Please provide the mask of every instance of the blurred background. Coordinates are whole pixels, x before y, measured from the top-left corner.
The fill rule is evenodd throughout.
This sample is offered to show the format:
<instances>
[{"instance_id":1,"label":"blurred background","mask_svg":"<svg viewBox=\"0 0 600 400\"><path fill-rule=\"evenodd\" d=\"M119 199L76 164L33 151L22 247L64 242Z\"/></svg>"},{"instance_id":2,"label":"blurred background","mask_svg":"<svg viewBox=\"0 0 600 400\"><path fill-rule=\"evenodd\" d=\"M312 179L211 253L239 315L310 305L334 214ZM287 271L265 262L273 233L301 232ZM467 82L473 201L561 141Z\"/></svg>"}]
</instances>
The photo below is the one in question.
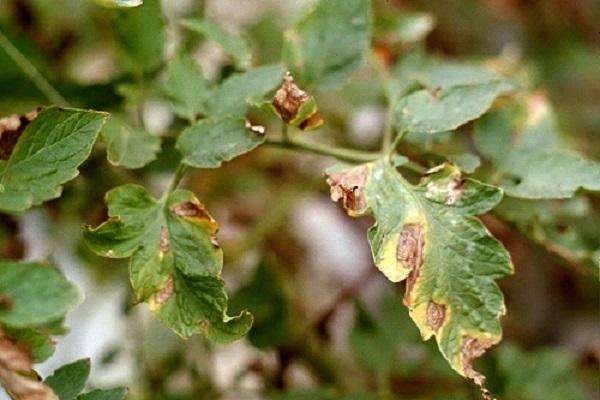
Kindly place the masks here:
<instances>
[{"instance_id":1,"label":"blurred background","mask_svg":"<svg viewBox=\"0 0 600 400\"><path fill-rule=\"evenodd\" d=\"M17 218L0 214L0 257L51 260L80 288L86 299L65 321L71 332L57 339L56 355L38 368L42 375L67 362L83 357L92 357L91 385L128 385L131 399L478 399L478 390L454 373L440 355L433 341L423 343L402 302L403 285L392 285L374 268L366 239L369 219L349 219L339 206L330 201L322 170L336 162L331 159L264 148L225 164L221 169L190 172L185 183L206 205L220 225L219 239L225 253L224 276L234 311L248 307L257 318L249 337L229 345L212 345L197 337L183 342L150 316L145 306L133 306L126 262L97 257L79 243L81 223L96 224L104 219L103 193L125 182L140 181L157 192L165 185L178 160L172 136L184 126L172 113L157 84L149 83L136 98L147 130L163 138L163 149L156 161L134 172L109 165L101 142L75 181L66 185L63 197ZM491 391L506 400L559 400L600 399L600 297L598 274L600 259L600 198L589 193L558 205L542 204L552 213L551 225L560 242L594 254L587 259L560 256L532 238L518 221L486 215L483 221L511 252L516 272L499 283L505 295L508 313L503 319L505 339L476 364L487 374ZM461 60L481 60L513 65L512 72L527 89L545 94L553 103L564 138L573 148L596 160L600 155L600 5L597 0L504 0L408 1L374 1L375 31L374 47L384 63L389 49L383 32L387 23L410 13L426 13L434 27L422 45L433 55ZM120 63L113 26L117 13L84 0L1 0L0 29L73 105L110 111L128 108L127 84L132 80ZM168 24L163 56L168 60L184 41L208 79L216 82L234 71L230 60L215 43L185 36L177 22L184 16L208 16L229 31L245 35L254 50L256 65L280 60L283 30L289 28L311 1L305 0L162 0L163 12ZM310 135L316 139L364 149L377 149L384 121L385 105L381 89L367 64L340 91L315 93L326 125ZM9 57L0 48L0 116L29 111L48 102ZM441 137L433 141L409 140L404 150L409 156L458 148L453 138ZM269 120L259 112L253 118L269 126ZM469 140L461 139L460 146L469 146Z\"/></svg>"}]
</instances>

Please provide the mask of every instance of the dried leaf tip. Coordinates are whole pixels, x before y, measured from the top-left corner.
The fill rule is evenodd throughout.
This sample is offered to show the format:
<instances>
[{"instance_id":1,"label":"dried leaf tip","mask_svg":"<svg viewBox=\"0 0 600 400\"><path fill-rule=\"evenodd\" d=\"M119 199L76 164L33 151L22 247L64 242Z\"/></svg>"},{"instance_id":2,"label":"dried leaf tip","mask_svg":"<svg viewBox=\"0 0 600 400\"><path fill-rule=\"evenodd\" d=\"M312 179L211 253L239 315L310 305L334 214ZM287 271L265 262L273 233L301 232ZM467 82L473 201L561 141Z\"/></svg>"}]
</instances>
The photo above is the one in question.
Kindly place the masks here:
<instances>
[{"instance_id":1,"label":"dried leaf tip","mask_svg":"<svg viewBox=\"0 0 600 400\"><path fill-rule=\"evenodd\" d=\"M348 170L328 173L327 183L330 187L330 197L335 203L342 198L342 203L349 215L354 216L362 214L367 207L367 203L364 191L369 171L369 167L365 165L361 165Z\"/></svg>"},{"instance_id":2,"label":"dried leaf tip","mask_svg":"<svg viewBox=\"0 0 600 400\"><path fill-rule=\"evenodd\" d=\"M276 112L283 121L292 126L298 126L303 130L313 129L321 126L323 122L319 114L319 110L313 97L297 86L289 70L283 77L282 85L276 92L272 101L272 104Z\"/></svg>"}]
</instances>

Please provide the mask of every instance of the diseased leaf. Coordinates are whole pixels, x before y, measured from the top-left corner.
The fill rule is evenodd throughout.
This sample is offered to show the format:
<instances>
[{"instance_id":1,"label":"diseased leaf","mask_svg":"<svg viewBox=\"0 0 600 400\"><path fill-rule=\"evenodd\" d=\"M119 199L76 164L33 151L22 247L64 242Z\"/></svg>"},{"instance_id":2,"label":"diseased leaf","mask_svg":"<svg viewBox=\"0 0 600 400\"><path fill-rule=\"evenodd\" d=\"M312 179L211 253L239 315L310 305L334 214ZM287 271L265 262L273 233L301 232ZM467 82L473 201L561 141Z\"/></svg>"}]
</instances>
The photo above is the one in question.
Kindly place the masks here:
<instances>
[{"instance_id":1,"label":"diseased leaf","mask_svg":"<svg viewBox=\"0 0 600 400\"><path fill-rule=\"evenodd\" d=\"M271 103L276 113L283 121L292 126L298 126L303 130L315 129L323 124L315 99L296 85L292 76L288 71L283 78L282 84L275 94Z\"/></svg>"},{"instance_id":2,"label":"diseased leaf","mask_svg":"<svg viewBox=\"0 0 600 400\"><path fill-rule=\"evenodd\" d=\"M130 127L122 118L113 116L105 126L102 131L102 135L107 144L107 157L110 163L117 166L122 166L132 169L140 168L146 165L155 159L157 154L160 150L160 138L152 135L142 129Z\"/></svg>"},{"instance_id":3,"label":"diseased leaf","mask_svg":"<svg viewBox=\"0 0 600 400\"><path fill-rule=\"evenodd\" d=\"M8 337L0 326L0 385L5 388L9 395L16 399L31 400L59 400L50 387L39 381L37 375L32 368L32 361L30 356L26 349L14 343L12 339Z\"/></svg>"},{"instance_id":4,"label":"diseased leaf","mask_svg":"<svg viewBox=\"0 0 600 400\"><path fill-rule=\"evenodd\" d=\"M140 73L151 71L160 66L163 60L163 48L166 37L166 25L162 13L160 0L145 0L144 4L139 7L120 11L115 23L115 39L123 67L127 72Z\"/></svg>"},{"instance_id":5,"label":"diseased leaf","mask_svg":"<svg viewBox=\"0 0 600 400\"><path fill-rule=\"evenodd\" d=\"M205 113L205 109L204 104L210 92L209 90L208 83L204 78L200 70L193 59L181 50L172 61L167 64L167 79L165 85L165 91L173 106L174 110L178 115L191 121L194 121L197 115Z\"/></svg>"},{"instance_id":6,"label":"diseased leaf","mask_svg":"<svg viewBox=\"0 0 600 400\"><path fill-rule=\"evenodd\" d=\"M268 101L265 97L267 94L275 90L280 83L285 71L281 64L272 64L251 69L243 73L234 74L213 90L206 104L206 113L213 118L230 115L233 116L242 116L247 112L250 105L259 105Z\"/></svg>"},{"instance_id":7,"label":"diseased leaf","mask_svg":"<svg viewBox=\"0 0 600 400\"><path fill-rule=\"evenodd\" d=\"M0 164L0 210L6 212L20 212L45 201L59 197L62 189L61 185L77 176L77 168L88 156L99 132L107 117L105 113L72 109L64 109L56 107L49 107L40 112L36 119L30 122L20 136L7 161Z\"/></svg>"},{"instance_id":8,"label":"diseased leaf","mask_svg":"<svg viewBox=\"0 0 600 400\"><path fill-rule=\"evenodd\" d=\"M495 99L506 91L503 82L493 82L484 84L453 86L449 88L434 91L422 90L412 93L399 100L394 111L395 124L397 131L404 131L422 133L435 133L453 130L466 123L479 117L489 109Z\"/></svg>"},{"instance_id":9,"label":"diseased leaf","mask_svg":"<svg viewBox=\"0 0 600 400\"><path fill-rule=\"evenodd\" d=\"M37 327L54 321L60 318L77 304L80 299L76 288L61 275L56 269L42 264L11 261L0 261L0 294L4 305L0 307L0 323L15 328L24 328Z\"/></svg>"},{"instance_id":10,"label":"diseased leaf","mask_svg":"<svg viewBox=\"0 0 600 400\"><path fill-rule=\"evenodd\" d=\"M139 6L143 4L143 0L94 0L94 2L102 6L110 8L128 8L135 7Z\"/></svg>"},{"instance_id":11,"label":"diseased leaf","mask_svg":"<svg viewBox=\"0 0 600 400\"><path fill-rule=\"evenodd\" d=\"M501 326L498 318L505 313L502 294L494 280L512 273L512 265L508 254L502 245L492 237L475 215L487 212L501 200L502 192L498 189L471 179L462 178L458 169L449 165L442 165L430 171L417 186L410 184L384 160L329 173L328 183L331 187L331 198L335 201L341 200L349 215L358 216L371 212L376 222L367 233L376 266L394 283L407 279L404 301L410 313L425 340L434 335L441 352L455 371L472 379L484 390L485 377L472 368L472 361L501 340Z\"/></svg>"},{"instance_id":12,"label":"diseased leaf","mask_svg":"<svg viewBox=\"0 0 600 400\"><path fill-rule=\"evenodd\" d=\"M248 44L243 38L225 31L218 25L212 21L205 19L189 19L182 22L182 25L188 29L206 37L206 38L219 44L227 54L231 56L237 68L242 69L248 68L251 64L252 55Z\"/></svg>"},{"instance_id":13,"label":"diseased leaf","mask_svg":"<svg viewBox=\"0 0 600 400\"><path fill-rule=\"evenodd\" d=\"M228 161L257 147L265 140L264 134L256 133L250 130L246 121L242 118L224 117L226 118L203 120L183 131L177 141L176 146L183 156L183 162L188 165L199 168L218 168L224 161Z\"/></svg>"},{"instance_id":14,"label":"diseased leaf","mask_svg":"<svg viewBox=\"0 0 600 400\"><path fill-rule=\"evenodd\" d=\"M81 395L77 397L77 400L122 400L126 397L127 393L127 389L123 388L116 388L112 389L104 390L97 389L87 393Z\"/></svg>"},{"instance_id":15,"label":"diseased leaf","mask_svg":"<svg viewBox=\"0 0 600 400\"><path fill-rule=\"evenodd\" d=\"M299 20L294 27L285 33L284 58L292 72L304 85L314 85L324 88L334 88L345 82L360 65L364 52L368 49L371 29L369 0L319 0L311 11Z\"/></svg>"},{"instance_id":16,"label":"diseased leaf","mask_svg":"<svg viewBox=\"0 0 600 400\"><path fill-rule=\"evenodd\" d=\"M580 188L600 192L600 162L587 159L561 145L555 116L550 105L542 94L532 94L524 104L502 109L485 117L477 123L474 137L476 145L480 152L493 161L500 172L500 184L508 195L528 199L554 199L571 197Z\"/></svg>"},{"instance_id":17,"label":"diseased leaf","mask_svg":"<svg viewBox=\"0 0 600 400\"><path fill-rule=\"evenodd\" d=\"M111 218L96 228L87 228L84 232L84 238L91 249L98 254L114 258L130 257L130 278L138 300L148 303L150 309L168 326L181 336L185 338L201 332L213 341L231 341L239 338L249 330L252 323L252 316L246 311L235 317L227 317L227 296L223 288L224 283L220 275L222 267L222 252L216 241L217 224L190 191L178 190L159 200L151 198L142 186L126 184L107 193L106 200Z\"/></svg>"},{"instance_id":18,"label":"diseased leaf","mask_svg":"<svg viewBox=\"0 0 600 400\"><path fill-rule=\"evenodd\" d=\"M44 383L51 388L60 400L72 400L76 398L79 393L83 390L87 381L91 369L90 358L85 358L63 366L54 371L53 374L46 378Z\"/></svg>"}]
</instances>

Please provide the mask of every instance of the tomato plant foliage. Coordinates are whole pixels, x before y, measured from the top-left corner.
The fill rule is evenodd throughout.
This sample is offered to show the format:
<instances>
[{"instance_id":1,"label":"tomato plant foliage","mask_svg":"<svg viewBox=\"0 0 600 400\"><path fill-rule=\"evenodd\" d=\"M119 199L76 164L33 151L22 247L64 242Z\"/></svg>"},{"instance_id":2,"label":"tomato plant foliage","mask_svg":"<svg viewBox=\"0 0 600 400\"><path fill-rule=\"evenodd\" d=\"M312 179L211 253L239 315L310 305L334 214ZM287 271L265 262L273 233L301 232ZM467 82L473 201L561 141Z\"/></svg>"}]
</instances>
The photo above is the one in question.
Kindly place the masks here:
<instances>
[{"instance_id":1,"label":"tomato plant foliage","mask_svg":"<svg viewBox=\"0 0 600 400\"><path fill-rule=\"evenodd\" d=\"M0 211L14 216L61 196L63 186L78 176L78 170L95 148L119 169L143 169L159 157L167 143L178 155L171 182L156 196L140 182L124 184L105 193L106 221L82 228L84 241L93 252L106 258L127 258L135 302L145 303L158 319L184 339L199 333L214 342L231 342L251 331L254 317L239 301L260 302L255 298L240 296L236 299L237 316L228 314L228 297L222 273L224 256L217 237L218 223L192 191L177 188L189 169L214 169L260 147L277 147L329 156L344 161L326 171L331 197L353 217L372 216L374 222L366 234L375 267L392 283L405 281L404 305L424 341L434 336L442 356L457 373L474 381L489 399L485 376L474 369L473 361L502 340L501 317L507 312L497 280L514 272L510 256L500 241L494 238L478 216L495 211L496 217L514 224L529 237L569 260L591 264L594 251L564 240L540 218L533 220L529 210L556 212L546 201L573 198L583 191L600 191L600 165L561 144L559 129L551 106L541 93L528 93L509 75L477 63L460 63L426 55L422 42L434 23L427 14L408 14L392 28L390 36L402 46L394 61L373 54L373 15L369 0L319 0L284 33L281 62L260 65L247 38L230 32L206 17L178 21L182 34L197 40L208 40L221 48L234 67L224 79L206 78L184 43L165 61L166 24L159 1L101 1L97 4L119 9L114 19L115 43L126 83L119 87L127 105L121 110L102 111L47 106L26 115L12 115L0 120ZM52 335L61 334L63 317L80 301L78 291L57 269L42 262L0 261L0 383L16 399L123 399L125 389L99 390L83 393L90 370L90 360L80 360L62 367L44 381L35 380L32 363L43 361L53 353ZM320 94L338 90L359 73L374 76L383 85L388 114L380 151L366 151L328 146L306 137L300 130L316 128L329 121L317 106ZM149 88L165 100L178 118L173 136L155 136L127 108L141 103ZM472 153L426 154L427 143L460 133L473 130L473 144L487 166L480 171L481 159ZM369 328L358 324L351 340L358 343L369 340ZM395 334L374 328L374 336L393 348ZM391 355L382 354L373 361L365 354L367 364L391 363ZM280 289L270 286L266 302L279 302ZM402 153L403 143L415 144L422 154ZM521 356L508 350L501 358L505 366ZM268 347L269 340L251 334L251 339ZM259 333L270 331L263 315ZM267 127L252 123L259 114ZM272 276L263 265L258 276ZM293 329L280 320L274 326ZM287 338L273 332L281 343Z\"/></svg>"}]
</instances>

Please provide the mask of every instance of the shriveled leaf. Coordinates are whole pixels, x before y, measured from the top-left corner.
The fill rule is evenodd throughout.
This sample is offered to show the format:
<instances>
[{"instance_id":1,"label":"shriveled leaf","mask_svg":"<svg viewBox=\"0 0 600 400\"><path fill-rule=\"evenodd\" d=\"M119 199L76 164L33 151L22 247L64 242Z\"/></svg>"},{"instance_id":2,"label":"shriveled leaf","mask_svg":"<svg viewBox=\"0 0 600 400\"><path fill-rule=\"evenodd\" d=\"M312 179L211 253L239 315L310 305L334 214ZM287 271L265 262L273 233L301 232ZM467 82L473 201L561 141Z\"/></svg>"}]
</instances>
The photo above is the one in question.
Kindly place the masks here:
<instances>
[{"instance_id":1,"label":"shriveled leaf","mask_svg":"<svg viewBox=\"0 0 600 400\"><path fill-rule=\"evenodd\" d=\"M127 388L115 388L111 389L103 390L97 389L87 393L81 395L77 397L77 400L122 400L126 397L127 393Z\"/></svg>"},{"instance_id":2,"label":"shriveled leaf","mask_svg":"<svg viewBox=\"0 0 600 400\"><path fill-rule=\"evenodd\" d=\"M227 54L231 56L237 68L244 69L248 68L251 64L252 55L248 43L241 37L225 31L214 22L206 19L189 19L182 22L182 25L188 29L206 37L206 38L219 44Z\"/></svg>"},{"instance_id":3,"label":"shriveled leaf","mask_svg":"<svg viewBox=\"0 0 600 400\"><path fill-rule=\"evenodd\" d=\"M165 91L173 106L174 110L178 115L191 121L195 120L197 114L205 114L205 109L204 104L209 94L208 82L204 78L195 61L184 52L180 51L173 60L170 61L167 66L167 79L165 85Z\"/></svg>"},{"instance_id":4,"label":"shriveled leaf","mask_svg":"<svg viewBox=\"0 0 600 400\"><path fill-rule=\"evenodd\" d=\"M0 385L14 398L22 400L59 400L50 387L41 382L32 367L32 362L31 357L27 350L21 346L18 345L8 336L0 326Z\"/></svg>"},{"instance_id":5,"label":"shriveled leaf","mask_svg":"<svg viewBox=\"0 0 600 400\"><path fill-rule=\"evenodd\" d=\"M121 61L122 66L127 72L140 73L151 71L160 66L163 60L163 49L166 37L166 24L162 13L160 0L145 0L144 4L139 7L120 11L115 23L115 38Z\"/></svg>"},{"instance_id":6,"label":"shriveled leaf","mask_svg":"<svg viewBox=\"0 0 600 400\"><path fill-rule=\"evenodd\" d=\"M283 78L282 84L275 94L271 103L276 113L283 121L292 126L298 126L303 130L315 129L323 124L315 99L297 86L291 74L287 71Z\"/></svg>"},{"instance_id":7,"label":"shriveled leaf","mask_svg":"<svg viewBox=\"0 0 600 400\"><path fill-rule=\"evenodd\" d=\"M398 131L404 131L420 133L435 133L453 130L470 121L478 118L490 108L494 100L506 90L502 82L492 82L483 84L454 86L446 89L432 91L422 90L412 93L399 100L394 111L395 126Z\"/></svg>"},{"instance_id":8,"label":"shriveled leaf","mask_svg":"<svg viewBox=\"0 0 600 400\"><path fill-rule=\"evenodd\" d=\"M512 272L512 265L508 254L501 244L492 237L475 215L487 212L500 201L502 194L499 189L471 179L462 178L458 169L449 165L443 165L430 171L418 185L409 184L385 159L376 162L328 173L333 201L342 200L344 207L351 216L361 216L371 211L377 223L369 230L368 237L376 266L394 283L407 279L404 301L424 340L434 336L443 355L457 373L472 379L484 389L485 377L472 368L472 361L502 339L499 318L505 311L502 294L494 280Z\"/></svg>"},{"instance_id":9,"label":"shriveled leaf","mask_svg":"<svg viewBox=\"0 0 600 400\"><path fill-rule=\"evenodd\" d=\"M49 266L36 263L30 263L10 261L0 261L0 296L2 300L2 306L0 306L0 323L15 328L22 328L35 327L52 322L60 318L77 304L79 300L78 290L55 269Z\"/></svg>"},{"instance_id":10,"label":"shriveled leaf","mask_svg":"<svg viewBox=\"0 0 600 400\"><path fill-rule=\"evenodd\" d=\"M155 159L157 154L160 150L161 141L159 137L151 135L145 130L129 126L125 120L121 118L113 116L105 126L102 131L102 135L107 144L107 157L110 163L117 166L121 166L132 169L140 168L146 165Z\"/></svg>"},{"instance_id":11,"label":"shriveled leaf","mask_svg":"<svg viewBox=\"0 0 600 400\"><path fill-rule=\"evenodd\" d=\"M364 52L368 49L371 29L369 0L319 0L314 7L285 34L284 58L293 74L305 85L315 85L325 88L333 88L345 82L360 65Z\"/></svg>"},{"instance_id":12,"label":"shriveled leaf","mask_svg":"<svg viewBox=\"0 0 600 400\"><path fill-rule=\"evenodd\" d=\"M86 160L90 153L99 131L107 118L107 114L93 111L50 107L43 110L24 130L5 163L0 163L0 210L6 212L21 212L32 206L60 196L63 184L77 176L78 166Z\"/></svg>"},{"instance_id":13,"label":"shriveled leaf","mask_svg":"<svg viewBox=\"0 0 600 400\"><path fill-rule=\"evenodd\" d=\"M488 158L493 161L500 173L500 183L507 194L515 197L535 199L569 198L580 188L600 192L600 162L587 159L561 145L556 119L552 109L546 98L541 94L533 94L527 99L525 104L504 108L483 118L477 125L474 138L477 148Z\"/></svg>"},{"instance_id":14,"label":"shriveled leaf","mask_svg":"<svg viewBox=\"0 0 600 400\"><path fill-rule=\"evenodd\" d=\"M224 117L226 118L203 120L183 131L177 140L176 147L183 156L182 161L187 165L199 168L218 168L224 161L228 161L252 150L264 142L265 138L263 134L252 131L249 127L247 122L242 118Z\"/></svg>"},{"instance_id":15,"label":"shriveled leaf","mask_svg":"<svg viewBox=\"0 0 600 400\"><path fill-rule=\"evenodd\" d=\"M51 388L60 400L74 400L77 396L85 387L91 368L90 359L85 358L63 366L54 371L53 374L46 378L44 383Z\"/></svg>"},{"instance_id":16,"label":"shriveled leaf","mask_svg":"<svg viewBox=\"0 0 600 400\"><path fill-rule=\"evenodd\" d=\"M280 83L285 71L281 64L272 64L251 69L243 73L234 74L213 90L208 99L206 105L206 113L212 117L217 117L230 115L235 116L242 116L247 112L250 105L259 105L268 101L265 97L267 94L275 90Z\"/></svg>"},{"instance_id":17,"label":"shriveled leaf","mask_svg":"<svg viewBox=\"0 0 600 400\"><path fill-rule=\"evenodd\" d=\"M252 316L245 311L236 317L227 317L227 298L220 275L222 267L222 252L216 240L217 224L190 191L178 190L159 200L154 199L139 185L125 185L112 190L106 196L110 219L96 228L87 228L84 232L84 238L90 248L96 253L107 257L118 258L130 257L130 278L138 300L148 303L150 309L168 326L183 338L200 332L215 341L229 341L237 339L248 331L252 323Z\"/></svg>"},{"instance_id":18,"label":"shriveled leaf","mask_svg":"<svg viewBox=\"0 0 600 400\"><path fill-rule=\"evenodd\" d=\"M128 8L135 7L139 6L143 4L143 0L92 0L96 3L102 6L110 8Z\"/></svg>"}]
</instances>

